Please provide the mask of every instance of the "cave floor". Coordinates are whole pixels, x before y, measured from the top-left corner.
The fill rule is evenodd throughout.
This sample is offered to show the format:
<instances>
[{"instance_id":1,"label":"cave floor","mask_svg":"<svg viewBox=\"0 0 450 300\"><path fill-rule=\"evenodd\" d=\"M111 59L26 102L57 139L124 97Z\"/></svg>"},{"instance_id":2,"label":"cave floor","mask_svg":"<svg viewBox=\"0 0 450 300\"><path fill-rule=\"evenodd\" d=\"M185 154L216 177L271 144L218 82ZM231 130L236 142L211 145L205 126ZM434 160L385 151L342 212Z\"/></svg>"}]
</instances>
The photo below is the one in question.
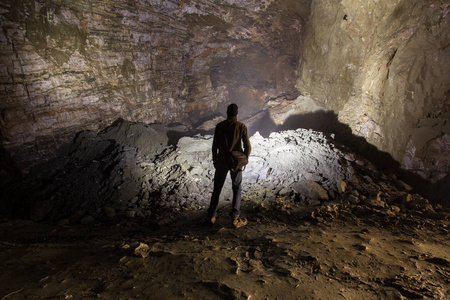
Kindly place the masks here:
<instances>
[{"instance_id":1,"label":"cave floor","mask_svg":"<svg viewBox=\"0 0 450 300\"><path fill-rule=\"evenodd\" d=\"M156 225L134 219L97 222L87 225L45 225L23 220L1 220L0 225L0 283L0 299L128 299L132 298L155 299L387 299L422 298L439 299L450 298L450 242L448 238L449 220L433 220L404 215L389 220L372 216L361 218L346 213L328 220L301 217L301 208L270 210L257 210L248 203L242 208L250 222L245 228L233 229L222 206L217 224L212 228L204 224L204 211L186 211L169 222L163 221Z\"/></svg>"}]
</instances>

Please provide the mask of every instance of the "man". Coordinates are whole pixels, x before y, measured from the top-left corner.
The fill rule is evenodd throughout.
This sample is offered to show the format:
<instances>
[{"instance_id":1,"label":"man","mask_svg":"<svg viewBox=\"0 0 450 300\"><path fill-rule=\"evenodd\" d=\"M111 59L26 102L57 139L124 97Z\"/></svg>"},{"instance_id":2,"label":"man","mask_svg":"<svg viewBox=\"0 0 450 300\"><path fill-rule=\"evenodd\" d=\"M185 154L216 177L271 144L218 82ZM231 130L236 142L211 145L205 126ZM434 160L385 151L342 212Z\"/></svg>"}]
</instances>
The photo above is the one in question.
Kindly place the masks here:
<instances>
[{"instance_id":1,"label":"man","mask_svg":"<svg viewBox=\"0 0 450 300\"><path fill-rule=\"evenodd\" d=\"M246 125L237 120L238 111L238 107L235 103L228 105L227 112L227 119L217 124L214 134L212 149L212 156L215 169L214 184L214 189L212 195L208 212L209 221L211 225L215 223L220 194L229 170L231 175L233 196L231 216L232 216L232 223L235 228L241 227L247 225L247 220L240 217L241 194L242 170L232 170L228 162L228 156L230 151L238 150L242 151L248 158L251 148Z\"/></svg>"}]
</instances>

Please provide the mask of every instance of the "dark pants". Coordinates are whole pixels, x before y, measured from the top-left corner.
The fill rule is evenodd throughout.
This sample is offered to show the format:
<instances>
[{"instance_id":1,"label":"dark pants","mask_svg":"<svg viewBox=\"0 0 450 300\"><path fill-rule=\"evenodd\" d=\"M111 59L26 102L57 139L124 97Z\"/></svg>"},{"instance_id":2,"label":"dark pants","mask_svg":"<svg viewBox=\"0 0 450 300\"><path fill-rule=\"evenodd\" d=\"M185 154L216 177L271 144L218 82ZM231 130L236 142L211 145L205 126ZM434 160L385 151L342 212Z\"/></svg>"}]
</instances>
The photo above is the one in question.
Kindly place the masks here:
<instances>
[{"instance_id":1,"label":"dark pants","mask_svg":"<svg viewBox=\"0 0 450 300\"><path fill-rule=\"evenodd\" d=\"M225 167L221 166L218 166L215 171L214 184L214 188L211 199L209 208L208 213L210 217L215 217L217 212L220 194L229 170ZM231 171L230 172L232 183L233 197L232 206L232 210L231 214L233 218L240 214L241 196L242 187L241 189L242 176L242 171L240 170L235 172Z\"/></svg>"}]
</instances>

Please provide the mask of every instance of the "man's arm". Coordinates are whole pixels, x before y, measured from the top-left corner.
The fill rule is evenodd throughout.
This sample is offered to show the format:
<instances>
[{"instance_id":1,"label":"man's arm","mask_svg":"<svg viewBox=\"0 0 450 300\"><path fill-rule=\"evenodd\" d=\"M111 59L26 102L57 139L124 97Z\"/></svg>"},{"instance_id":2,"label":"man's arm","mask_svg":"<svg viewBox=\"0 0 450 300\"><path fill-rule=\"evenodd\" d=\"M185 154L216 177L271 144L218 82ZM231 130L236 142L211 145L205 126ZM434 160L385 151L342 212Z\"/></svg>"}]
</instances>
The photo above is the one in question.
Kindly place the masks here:
<instances>
[{"instance_id":1,"label":"man's arm","mask_svg":"<svg viewBox=\"0 0 450 300\"><path fill-rule=\"evenodd\" d=\"M244 124L243 128L242 139L243 144L244 152L247 157L249 157L251 150L251 146L248 135L247 127Z\"/></svg>"},{"instance_id":2,"label":"man's arm","mask_svg":"<svg viewBox=\"0 0 450 300\"><path fill-rule=\"evenodd\" d=\"M214 166L215 168L216 166L218 161L218 157L219 139L217 137L216 133L217 131L217 127L214 133L212 147L212 158Z\"/></svg>"}]
</instances>

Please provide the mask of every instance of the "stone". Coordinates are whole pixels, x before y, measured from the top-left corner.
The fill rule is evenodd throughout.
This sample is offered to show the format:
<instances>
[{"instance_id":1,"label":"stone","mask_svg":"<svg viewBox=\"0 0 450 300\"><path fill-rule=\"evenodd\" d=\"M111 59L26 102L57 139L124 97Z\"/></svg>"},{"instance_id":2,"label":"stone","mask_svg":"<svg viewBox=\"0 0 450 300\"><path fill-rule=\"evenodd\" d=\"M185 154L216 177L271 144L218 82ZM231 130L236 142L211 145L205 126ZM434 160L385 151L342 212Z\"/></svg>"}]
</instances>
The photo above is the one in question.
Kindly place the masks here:
<instances>
[{"instance_id":1,"label":"stone","mask_svg":"<svg viewBox=\"0 0 450 300\"><path fill-rule=\"evenodd\" d=\"M357 204L361 202L359 198L357 196L353 195L349 195L348 197L348 201L352 204Z\"/></svg>"},{"instance_id":2,"label":"stone","mask_svg":"<svg viewBox=\"0 0 450 300\"><path fill-rule=\"evenodd\" d=\"M438 220L446 220L450 219L450 214L446 212L437 212L429 210L427 210L425 214L426 217L431 219Z\"/></svg>"},{"instance_id":3,"label":"stone","mask_svg":"<svg viewBox=\"0 0 450 300\"><path fill-rule=\"evenodd\" d=\"M356 159L354 154L350 153L348 155L347 153L344 157L346 160L351 161L355 161L355 159Z\"/></svg>"},{"instance_id":4,"label":"stone","mask_svg":"<svg viewBox=\"0 0 450 300\"><path fill-rule=\"evenodd\" d=\"M352 191L351 189L351 194L356 197L359 197L360 195L358 191L354 189Z\"/></svg>"},{"instance_id":5,"label":"stone","mask_svg":"<svg viewBox=\"0 0 450 300\"><path fill-rule=\"evenodd\" d=\"M70 140L70 136L83 129L98 129L121 117L125 119L147 123L157 122L167 124L177 122L193 123L193 119L200 120L216 115L220 105L228 100L230 95L250 101L240 103L240 115L245 116L253 115L255 109L248 104L253 102L260 106L272 96L286 101L294 99L298 95L295 84L301 41L303 20L307 19L308 3L297 3L295 11L286 3L259 6L249 2L238 1L233 3L233 9L226 3L191 3L184 1L181 5L139 0L134 5L121 7L118 11L116 5L105 5L100 9L79 11L79 7L70 1L58 6L58 12L47 5L28 0L17 3L12 0L6 0L3 13L1 46L7 63L2 70L2 82L6 87L1 109L5 125L1 133L10 141L7 146L19 160L20 168L26 168L26 159L35 160L41 155ZM210 131L216 123L204 121L199 128ZM150 12L145 14L139 7L146 7ZM81 5L89 6L91 2L82 0ZM18 152L19 146L27 151ZM33 11L32 16L27 15L27 11ZM133 139L139 136L128 136Z\"/></svg>"},{"instance_id":6,"label":"stone","mask_svg":"<svg viewBox=\"0 0 450 300\"><path fill-rule=\"evenodd\" d=\"M321 201L319 200L313 199L309 199L311 200L307 200L308 205L313 206L317 206L321 205Z\"/></svg>"},{"instance_id":7,"label":"stone","mask_svg":"<svg viewBox=\"0 0 450 300\"><path fill-rule=\"evenodd\" d=\"M336 193L334 190L329 190L327 191L329 196L329 200L333 200L336 199L337 194Z\"/></svg>"},{"instance_id":8,"label":"stone","mask_svg":"<svg viewBox=\"0 0 450 300\"><path fill-rule=\"evenodd\" d=\"M386 204L385 202L379 199L373 198L367 198L364 202L364 204L371 207L379 209L384 208L385 208Z\"/></svg>"},{"instance_id":9,"label":"stone","mask_svg":"<svg viewBox=\"0 0 450 300\"><path fill-rule=\"evenodd\" d=\"M287 196L291 195L292 191L290 188L282 188L278 193L278 195L284 197L282 196Z\"/></svg>"},{"instance_id":10,"label":"stone","mask_svg":"<svg viewBox=\"0 0 450 300\"><path fill-rule=\"evenodd\" d=\"M137 210L127 210L126 212L126 216L129 218L133 218L135 217L137 212L135 211Z\"/></svg>"},{"instance_id":11,"label":"stone","mask_svg":"<svg viewBox=\"0 0 450 300\"><path fill-rule=\"evenodd\" d=\"M337 186L338 190L338 192L342 194L343 193L345 193L347 187L347 183L345 181L341 180L342 181L338 182Z\"/></svg>"},{"instance_id":12,"label":"stone","mask_svg":"<svg viewBox=\"0 0 450 300\"><path fill-rule=\"evenodd\" d=\"M375 197L380 191L379 187L377 185L373 184L362 184L360 186L363 192L363 194L368 195L366 196L371 196Z\"/></svg>"},{"instance_id":13,"label":"stone","mask_svg":"<svg viewBox=\"0 0 450 300\"><path fill-rule=\"evenodd\" d=\"M313 181L308 181L306 180L293 184L292 187L295 191L303 195L308 199L315 200L328 200L328 194L326 190L319 184Z\"/></svg>"},{"instance_id":14,"label":"stone","mask_svg":"<svg viewBox=\"0 0 450 300\"><path fill-rule=\"evenodd\" d=\"M429 202L428 200L423 198L418 195L414 195L410 201L407 201L407 206L411 209L419 211L429 211L433 212L434 210L432 206Z\"/></svg>"},{"instance_id":15,"label":"stone","mask_svg":"<svg viewBox=\"0 0 450 300\"><path fill-rule=\"evenodd\" d=\"M413 190L413 187L412 187L406 183L400 180L395 180L396 186L398 187L402 190L407 191L409 192Z\"/></svg>"},{"instance_id":16,"label":"stone","mask_svg":"<svg viewBox=\"0 0 450 300\"><path fill-rule=\"evenodd\" d=\"M391 205L390 207L393 212L397 214L398 213L401 211L400 207L395 205Z\"/></svg>"},{"instance_id":17,"label":"stone","mask_svg":"<svg viewBox=\"0 0 450 300\"><path fill-rule=\"evenodd\" d=\"M359 251L363 251L367 250L367 246L366 246L362 244L356 244L355 243L354 248Z\"/></svg>"},{"instance_id":18,"label":"stone","mask_svg":"<svg viewBox=\"0 0 450 300\"><path fill-rule=\"evenodd\" d=\"M147 244L143 243L139 243L139 245L135 248L134 253L135 255L144 259L148 257L150 254L151 253L150 248Z\"/></svg>"}]
</instances>

